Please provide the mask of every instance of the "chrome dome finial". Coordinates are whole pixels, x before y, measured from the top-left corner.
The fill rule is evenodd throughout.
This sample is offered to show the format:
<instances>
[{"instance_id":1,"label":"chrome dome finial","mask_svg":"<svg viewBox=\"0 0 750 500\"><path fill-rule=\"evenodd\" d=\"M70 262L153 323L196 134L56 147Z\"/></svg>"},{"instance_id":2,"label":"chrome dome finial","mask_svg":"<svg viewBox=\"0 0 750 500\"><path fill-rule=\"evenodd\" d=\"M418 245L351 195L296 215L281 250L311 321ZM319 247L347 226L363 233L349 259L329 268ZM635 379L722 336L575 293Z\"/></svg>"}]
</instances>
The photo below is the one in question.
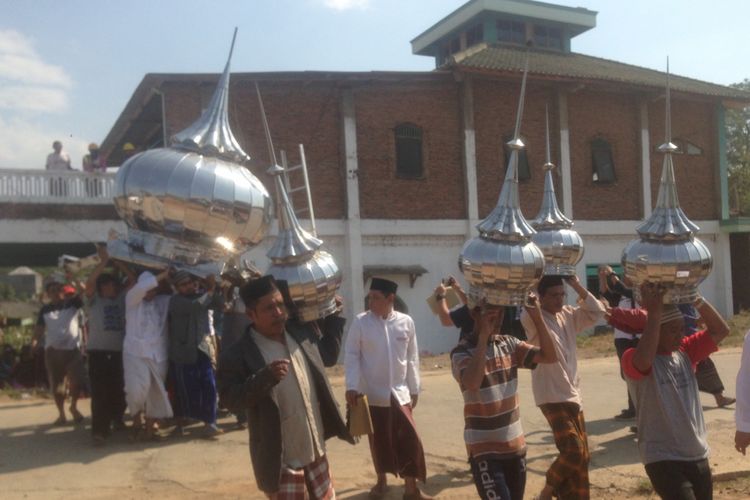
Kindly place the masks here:
<instances>
[{"instance_id":1,"label":"chrome dome finial","mask_svg":"<svg viewBox=\"0 0 750 500\"><path fill-rule=\"evenodd\" d=\"M196 152L205 156L218 156L239 163L249 160L250 156L244 151L233 134L228 120L228 104L230 73L230 65L237 33L237 28L235 28L227 61L223 72L220 78L216 89L208 106L197 121L185 129L175 134L171 141L173 147Z\"/></svg>"},{"instance_id":2,"label":"chrome dome finial","mask_svg":"<svg viewBox=\"0 0 750 500\"><path fill-rule=\"evenodd\" d=\"M272 263L267 272L277 279L286 281L290 297L295 306L294 314L303 322L321 319L335 312L337 307L335 297L342 280L342 274L332 256L322 249L323 241L303 229L294 211L282 178L284 170L277 162L271 134L259 86L256 81L256 90L269 152L269 157L273 164L266 172L274 178L277 198L276 202L278 223L278 235L272 246L266 254Z\"/></svg>"},{"instance_id":3,"label":"chrome dome finial","mask_svg":"<svg viewBox=\"0 0 750 500\"><path fill-rule=\"evenodd\" d=\"M669 64L667 59L667 69L665 103L665 142L658 149L664 156L659 192L655 208L649 218L636 228L639 238L631 241L623 251L622 261L626 276L635 284L636 299L640 293L639 285L646 281L660 284L668 289L663 302L676 304L693 302L698 295L697 287L711 272L713 262L709 250L695 235L699 229L685 214L680 206L677 194L673 161L673 154L679 150L672 142L671 103Z\"/></svg>"},{"instance_id":4,"label":"chrome dome finial","mask_svg":"<svg viewBox=\"0 0 750 500\"><path fill-rule=\"evenodd\" d=\"M262 241L269 226L272 212L271 198L262 183L246 168L241 165L248 157L236 141L228 122L227 107L230 72L229 65L237 32L235 28L228 60L208 108L194 124L176 135L171 146L149 150L131 157L118 170L115 182L115 208L128 227L128 235L108 242L109 253L115 258L156 269L173 266L190 270L197 275L218 274L228 262Z\"/></svg>"},{"instance_id":5,"label":"chrome dome finial","mask_svg":"<svg viewBox=\"0 0 750 500\"><path fill-rule=\"evenodd\" d=\"M576 266L583 256L584 251L583 242L580 236L576 231L572 230L574 223L560 211L557 204L553 178L553 171L555 166L551 161L550 134L549 129L549 110L546 106L546 161L544 165L545 177L544 191L541 208L535 219L531 221L531 225L537 232L531 238L542 251L545 257L545 274L554 275L576 275Z\"/></svg>"},{"instance_id":6,"label":"chrome dome finial","mask_svg":"<svg viewBox=\"0 0 750 500\"><path fill-rule=\"evenodd\" d=\"M507 143L511 151L506 173L496 207L492 211L477 227L480 235L466 242L459 257L459 265L469 285L469 297L474 302L483 299L494 305L520 305L524 303L529 289L533 287L542 275L544 264L544 258L541 250L531 240L534 230L521 213L518 188L518 161L520 152L525 146L520 137L520 131L528 73L528 51L522 81L513 139Z\"/></svg>"}]
</instances>

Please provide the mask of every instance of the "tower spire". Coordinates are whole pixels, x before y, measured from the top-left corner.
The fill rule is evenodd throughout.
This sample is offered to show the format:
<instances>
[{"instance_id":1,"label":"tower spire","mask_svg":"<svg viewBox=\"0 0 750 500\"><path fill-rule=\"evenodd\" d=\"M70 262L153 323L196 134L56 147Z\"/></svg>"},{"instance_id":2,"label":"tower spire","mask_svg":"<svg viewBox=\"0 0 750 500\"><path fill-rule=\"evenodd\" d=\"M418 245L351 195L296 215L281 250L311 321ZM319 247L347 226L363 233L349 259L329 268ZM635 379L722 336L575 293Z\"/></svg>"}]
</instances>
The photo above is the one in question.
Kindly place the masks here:
<instances>
[{"instance_id":1,"label":"tower spire","mask_svg":"<svg viewBox=\"0 0 750 500\"><path fill-rule=\"evenodd\" d=\"M249 155L242 149L234 135L229 124L228 113L228 102L230 75L230 64L237 33L237 28L235 28L226 65L214 93L208 106L197 121L172 137L172 147L196 152L205 156L215 156L239 163L250 159Z\"/></svg>"}]
</instances>

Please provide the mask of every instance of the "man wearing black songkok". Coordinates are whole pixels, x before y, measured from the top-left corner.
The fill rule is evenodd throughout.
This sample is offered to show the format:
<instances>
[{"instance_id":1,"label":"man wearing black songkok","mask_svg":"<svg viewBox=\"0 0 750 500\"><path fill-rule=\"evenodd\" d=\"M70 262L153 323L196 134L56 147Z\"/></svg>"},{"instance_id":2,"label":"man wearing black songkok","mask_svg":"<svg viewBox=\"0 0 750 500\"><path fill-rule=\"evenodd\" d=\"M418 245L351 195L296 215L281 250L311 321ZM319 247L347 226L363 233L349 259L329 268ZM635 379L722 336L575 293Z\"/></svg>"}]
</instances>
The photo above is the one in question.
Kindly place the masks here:
<instances>
[{"instance_id":1,"label":"man wearing black songkok","mask_svg":"<svg viewBox=\"0 0 750 500\"><path fill-rule=\"evenodd\" d=\"M366 394L369 403L374 433L370 437L370 447L378 482L370 491L370 498L383 497L388 489L386 475L390 473L405 478L405 500L429 498L418 489L416 480L426 481L425 455L411 414L417 403L420 386L418 348L414 323L411 317L393 309L398 284L382 278L373 278L368 296L369 310L358 315L350 327L345 346L346 392L347 403L352 406L359 404L360 394Z\"/></svg>"},{"instance_id":2,"label":"man wearing black songkok","mask_svg":"<svg viewBox=\"0 0 750 500\"><path fill-rule=\"evenodd\" d=\"M325 440L334 436L352 442L323 368L336 363L340 347L340 336L333 339L328 331L320 338L309 328L287 322L288 313L278 286L271 275L249 281L239 291L246 307L246 312L252 323L240 340L221 354L218 371L218 384L221 401L232 413L247 412L250 434L250 451L254 472L259 487L270 499L282 494L287 498L304 498L306 493L312 499L335 498L325 451Z\"/></svg>"}]
</instances>

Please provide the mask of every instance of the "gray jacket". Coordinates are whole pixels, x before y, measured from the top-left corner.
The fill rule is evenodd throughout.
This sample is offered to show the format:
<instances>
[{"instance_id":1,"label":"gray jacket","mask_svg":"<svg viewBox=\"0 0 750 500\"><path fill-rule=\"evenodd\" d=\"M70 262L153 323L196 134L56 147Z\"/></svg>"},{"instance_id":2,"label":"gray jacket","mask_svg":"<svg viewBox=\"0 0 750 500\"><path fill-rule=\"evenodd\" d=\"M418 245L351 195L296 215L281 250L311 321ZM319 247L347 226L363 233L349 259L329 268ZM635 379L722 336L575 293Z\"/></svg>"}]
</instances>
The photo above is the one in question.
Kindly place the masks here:
<instances>
[{"instance_id":1,"label":"gray jacket","mask_svg":"<svg viewBox=\"0 0 750 500\"><path fill-rule=\"evenodd\" d=\"M168 351L169 360L176 363L187 364L195 363L198 358L198 347L204 337L210 333L208 310L220 308L222 301L221 293L205 293L194 297L189 297L176 294L170 298L168 313L168 336L169 340Z\"/></svg>"},{"instance_id":2,"label":"gray jacket","mask_svg":"<svg viewBox=\"0 0 750 500\"><path fill-rule=\"evenodd\" d=\"M281 426L279 410L271 395L271 390L277 383L248 329L240 340L222 350L218 366L217 383L221 404L234 413L247 412L251 461L258 486L265 493L277 492L281 468L282 446ZM345 423L324 370L324 366L331 366L337 363L345 319L336 316L330 316L317 323L300 324L287 322L286 330L300 346L307 362L318 394L323 426L324 439L335 437L354 443ZM317 329L322 330L322 337L317 334Z\"/></svg>"}]
</instances>

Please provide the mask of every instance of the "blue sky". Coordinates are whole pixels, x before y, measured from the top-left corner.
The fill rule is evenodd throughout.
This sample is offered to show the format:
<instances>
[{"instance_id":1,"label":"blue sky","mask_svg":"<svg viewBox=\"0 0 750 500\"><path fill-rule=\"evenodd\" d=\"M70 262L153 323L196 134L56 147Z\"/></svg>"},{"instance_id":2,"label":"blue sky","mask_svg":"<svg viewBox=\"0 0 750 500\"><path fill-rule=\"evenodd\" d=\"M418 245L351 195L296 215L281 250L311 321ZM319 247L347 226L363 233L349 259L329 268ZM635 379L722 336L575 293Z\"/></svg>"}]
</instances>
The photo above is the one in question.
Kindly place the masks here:
<instances>
[{"instance_id":1,"label":"blue sky","mask_svg":"<svg viewBox=\"0 0 750 500\"><path fill-rule=\"evenodd\" d=\"M219 72L223 66L234 25L240 28L232 66L233 71L319 70L363 71L374 70L432 70L433 59L412 55L409 41L460 5L464 0L91 0L0 0L0 168L42 168L53 139L61 139L78 169L88 143L102 141L143 76L149 72ZM750 2L743 0L700 1L694 0L558 0L554 3L598 11L596 28L573 39L573 51L663 70L667 54L674 73L723 84L735 83L750 77L747 37Z\"/></svg>"}]
</instances>

